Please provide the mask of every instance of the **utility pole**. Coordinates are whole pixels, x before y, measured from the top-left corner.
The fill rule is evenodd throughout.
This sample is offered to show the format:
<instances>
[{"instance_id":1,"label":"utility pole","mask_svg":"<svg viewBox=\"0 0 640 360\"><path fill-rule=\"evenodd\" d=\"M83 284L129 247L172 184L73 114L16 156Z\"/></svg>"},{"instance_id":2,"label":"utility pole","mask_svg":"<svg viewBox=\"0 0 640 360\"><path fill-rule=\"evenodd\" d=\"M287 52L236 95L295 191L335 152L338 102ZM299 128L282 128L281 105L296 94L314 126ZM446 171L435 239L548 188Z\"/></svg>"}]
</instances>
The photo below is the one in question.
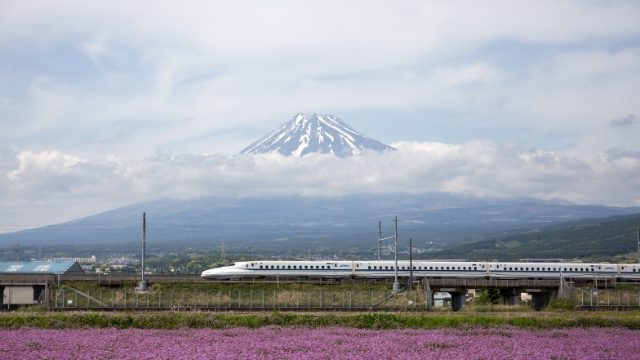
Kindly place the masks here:
<instances>
[{"instance_id":1,"label":"utility pole","mask_svg":"<svg viewBox=\"0 0 640 360\"><path fill-rule=\"evenodd\" d=\"M381 225L381 221L379 221L378 228L378 237L377 256L377 260L381 260L381 248L382 242Z\"/></svg>"},{"instance_id":2,"label":"utility pole","mask_svg":"<svg viewBox=\"0 0 640 360\"><path fill-rule=\"evenodd\" d=\"M398 240L398 219L396 215L394 223L394 254L395 268L394 275L393 292L394 294L399 292L400 288L398 280L398 248L397 244Z\"/></svg>"},{"instance_id":3,"label":"utility pole","mask_svg":"<svg viewBox=\"0 0 640 360\"><path fill-rule=\"evenodd\" d=\"M637 261L640 265L640 225L638 225L637 230L637 237L638 253L638 257Z\"/></svg>"},{"instance_id":4,"label":"utility pole","mask_svg":"<svg viewBox=\"0 0 640 360\"><path fill-rule=\"evenodd\" d=\"M144 277L145 269L145 262L146 240L146 214L147 213L143 212L142 237L142 246L141 269L141 280L138 285L138 291L143 292L149 291L148 290L147 284Z\"/></svg>"},{"instance_id":5,"label":"utility pole","mask_svg":"<svg viewBox=\"0 0 640 360\"><path fill-rule=\"evenodd\" d=\"M412 249L412 238L410 238L409 241L409 271L410 269L409 283L408 285L409 289L412 289L413 273L413 268Z\"/></svg>"},{"instance_id":6,"label":"utility pole","mask_svg":"<svg viewBox=\"0 0 640 360\"><path fill-rule=\"evenodd\" d=\"M381 256L382 242L386 240L389 240L393 238L393 236L389 236L384 238L382 238L381 224L381 221L379 221L378 228L378 244L377 259L380 260L381 260Z\"/></svg>"}]
</instances>

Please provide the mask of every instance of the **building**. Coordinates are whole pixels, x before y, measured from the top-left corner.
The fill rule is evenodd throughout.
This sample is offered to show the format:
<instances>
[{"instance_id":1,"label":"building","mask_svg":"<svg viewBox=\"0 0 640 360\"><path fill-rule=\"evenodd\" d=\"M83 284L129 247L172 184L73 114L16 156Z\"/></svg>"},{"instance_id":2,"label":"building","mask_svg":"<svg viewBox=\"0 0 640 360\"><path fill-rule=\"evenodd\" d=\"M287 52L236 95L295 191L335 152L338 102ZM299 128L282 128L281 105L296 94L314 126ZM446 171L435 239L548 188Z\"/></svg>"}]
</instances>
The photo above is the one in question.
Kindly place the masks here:
<instances>
[{"instance_id":1,"label":"building","mask_svg":"<svg viewBox=\"0 0 640 360\"><path fill-rule=\"evenodd\" d=\"M18 305L37 304L48 301L48 289L49 281L47 277L62 275L85 274L79 263L72 261L15 261L13 262L0 262L0 293L2 293L2 302L0 302L0 308L7 308Z\"/></svg>"},{"instance_id":2,"label":"building","mask_svg":"<svg viewBox=\"0 0 640 360\"><path fill-rule=\"evenodd\" d=\"M92 257L63 257L57 258L47 259L48 261L59 262L70 262L68 261L74 262L74 261L80 264L81 265L96 265L97 263L97 259L95 255L90 256Z\"/></svg>"}]
</instances>

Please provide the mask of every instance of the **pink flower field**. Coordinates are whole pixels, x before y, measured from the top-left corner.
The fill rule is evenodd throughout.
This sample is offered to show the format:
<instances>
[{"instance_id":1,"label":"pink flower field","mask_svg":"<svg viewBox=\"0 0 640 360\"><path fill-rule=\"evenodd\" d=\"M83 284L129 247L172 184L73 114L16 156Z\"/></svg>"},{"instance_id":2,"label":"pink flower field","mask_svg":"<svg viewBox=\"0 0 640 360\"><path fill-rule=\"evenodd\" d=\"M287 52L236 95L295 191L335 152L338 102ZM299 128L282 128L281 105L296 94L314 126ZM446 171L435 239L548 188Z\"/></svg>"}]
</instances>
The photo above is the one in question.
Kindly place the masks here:
<instances>
[{"instance_id":1,"label":"pink flower field","mask_svg":"<svg viewBox=\"0 0 640 360\"><path fill-rule=\"evenodd\" d=\"M617 328L583 328L548 330L526 330L506 327L490 328L419 330L368 330L344 328L290 328L266 327L257 329L238 328L218 330L189 329L177 330L97 329L75 330L57 330L35 329L0 330L0 359L390 359L626 359L640 359L640 331Z\"/></svg>"}]
</instances>

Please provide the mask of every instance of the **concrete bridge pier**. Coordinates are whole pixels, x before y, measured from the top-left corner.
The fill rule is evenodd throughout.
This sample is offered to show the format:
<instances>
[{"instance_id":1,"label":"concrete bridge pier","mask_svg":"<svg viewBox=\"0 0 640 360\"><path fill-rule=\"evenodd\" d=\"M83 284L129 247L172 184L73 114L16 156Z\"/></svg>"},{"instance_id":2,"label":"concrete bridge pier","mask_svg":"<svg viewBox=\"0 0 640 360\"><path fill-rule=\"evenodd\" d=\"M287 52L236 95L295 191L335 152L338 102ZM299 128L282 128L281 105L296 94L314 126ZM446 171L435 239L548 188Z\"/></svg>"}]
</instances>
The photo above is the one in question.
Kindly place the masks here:
<instances>
[{"instance_id":1,"label":"concrete bridge pier","mask_svg":"<svg viewBox=\"0 0 640 360\"><path fill-rule=\"evenodd\" d=\"M539 311L548 305L551 300L556 297L557 290L528 289L527 292L531 294L532 298L532 303L534 310Z\"/></svg>"},{"instance_id":2,"label":"concrete bridge pier","mask_svg":"<svg viewBox=\"0 0 640 360\"><path fill-rule=\"evenodd\" d=\"M450 294L452 298L451 301L451 306L453 311L459 311L463 306L466 300L467 289L464 290L456 291L449 291Z\"/></svg>"},{"instance_id":3,"label":"concrete bridge pier","mask_svg":"<svg viewBox=\"0 0 640 360\"><path fill-rule=\"evenodd\" d=\"M434 293L431 288L429 283L428 278L424 278L423 280L424 292L425 290L426 306L427 310L432 310L434 306Z\"/></svg>"},{"instance_id":4,"label":"concrete bridge pier","mask_svg":"<svg viewBox=\"0 0 640 360\"><path fill-rule=\"evenodd\" d=\"M502 299L502 303L505 305L519 305L520 303L520 292L518 289L514 288L507 288L505 289L501 289L500 292Z\"/></svg>"}]
</instances>

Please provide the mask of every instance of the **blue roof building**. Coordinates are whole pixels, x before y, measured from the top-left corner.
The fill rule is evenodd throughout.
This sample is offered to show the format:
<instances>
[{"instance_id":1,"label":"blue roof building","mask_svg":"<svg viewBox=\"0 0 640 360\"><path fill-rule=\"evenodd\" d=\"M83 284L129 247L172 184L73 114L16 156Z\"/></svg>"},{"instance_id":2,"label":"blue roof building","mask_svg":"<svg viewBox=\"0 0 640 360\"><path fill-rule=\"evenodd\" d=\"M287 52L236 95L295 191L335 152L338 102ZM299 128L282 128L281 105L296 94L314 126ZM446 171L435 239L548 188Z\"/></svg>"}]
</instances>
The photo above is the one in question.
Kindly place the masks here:
<instances>
[{"instance_id":1,"label":"blue roof building","mask_svg":"<svg viewBox=\"0 0 640 360\"><path fill-rule=\"evenodd\" d=\"M74 261L13 261L11 262L0 262L0 275L17 274L48 274L59 275L82 274L85 272L78 263Z\"/></svg>"}]
</instances>

